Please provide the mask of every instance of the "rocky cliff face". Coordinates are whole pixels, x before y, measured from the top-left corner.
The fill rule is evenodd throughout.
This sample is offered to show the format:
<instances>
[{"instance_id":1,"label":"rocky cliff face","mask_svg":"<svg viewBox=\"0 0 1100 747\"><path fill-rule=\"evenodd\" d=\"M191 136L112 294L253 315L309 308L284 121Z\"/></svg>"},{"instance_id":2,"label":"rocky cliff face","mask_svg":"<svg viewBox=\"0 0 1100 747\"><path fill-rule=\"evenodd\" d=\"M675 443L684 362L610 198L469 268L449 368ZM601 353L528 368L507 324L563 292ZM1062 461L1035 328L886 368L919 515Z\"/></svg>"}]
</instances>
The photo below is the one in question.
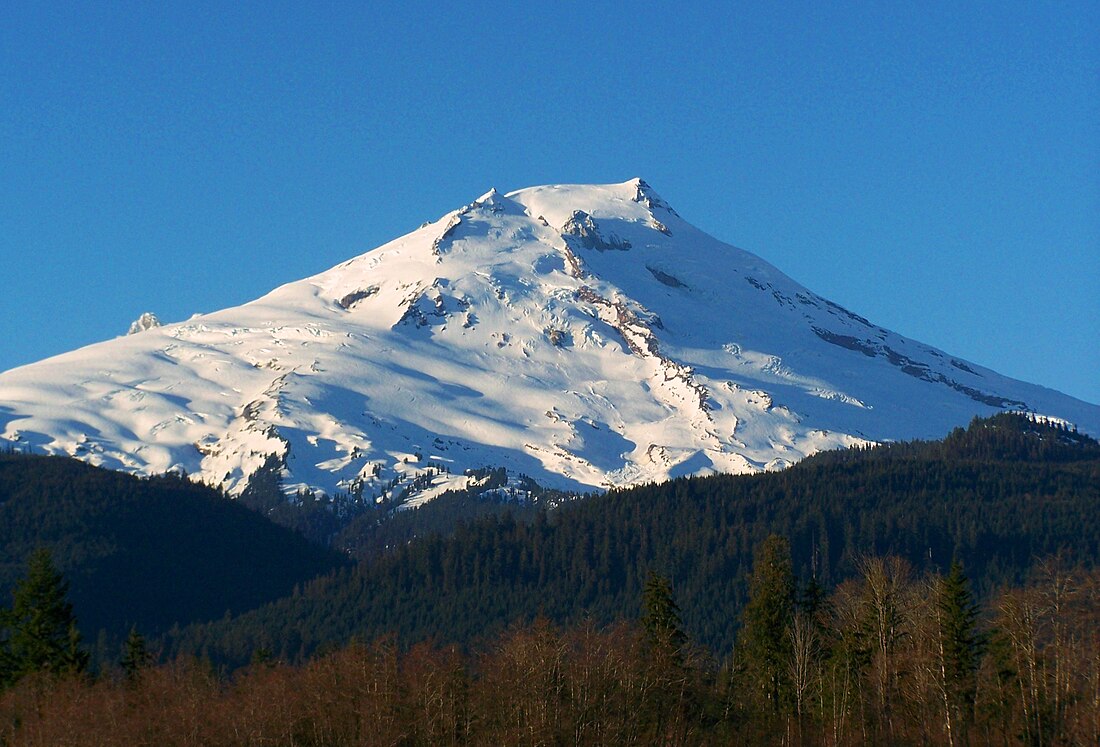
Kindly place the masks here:
<instances>
[{"instance_id":1,"label":"rocky cliff face","mask_svg":"<svg viewBox=\"0 0 1100 747\"><path fill-rule=\"evenodd\" d=\"M132 335L161 326L161 323L157 316L150 312L143 312L136 320L132 322L128 330L127 335Z\"/></svg>"}]
</instances>

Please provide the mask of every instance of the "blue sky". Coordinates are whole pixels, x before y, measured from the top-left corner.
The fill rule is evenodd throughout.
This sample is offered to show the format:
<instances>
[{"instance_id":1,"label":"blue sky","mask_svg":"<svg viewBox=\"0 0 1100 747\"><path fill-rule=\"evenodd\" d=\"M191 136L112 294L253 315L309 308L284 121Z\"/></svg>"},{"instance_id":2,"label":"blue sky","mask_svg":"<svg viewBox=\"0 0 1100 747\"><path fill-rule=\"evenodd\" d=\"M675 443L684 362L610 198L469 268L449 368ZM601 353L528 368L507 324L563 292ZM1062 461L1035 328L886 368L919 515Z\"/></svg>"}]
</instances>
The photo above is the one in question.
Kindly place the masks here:
<instances>
[{"instance_id":1,"label":"blue sky","mask_svg":"<svg viewBox=\"0 0 1100 747\"><path fill-rule=\"evenodd\" d=\"M371 4L29 3L0 3L0 371L118 334L143 310L171 321L247 301L280 284L326 269L475 198L493 185L504 191L542 183L615 182L642 176L689 220L710 233L760 255L805 285L881 325L1008 374L1100 403L1100 6L1096 3L745 3L459 4L405 2L388 9Z\"/></svg>"}]
</instances>

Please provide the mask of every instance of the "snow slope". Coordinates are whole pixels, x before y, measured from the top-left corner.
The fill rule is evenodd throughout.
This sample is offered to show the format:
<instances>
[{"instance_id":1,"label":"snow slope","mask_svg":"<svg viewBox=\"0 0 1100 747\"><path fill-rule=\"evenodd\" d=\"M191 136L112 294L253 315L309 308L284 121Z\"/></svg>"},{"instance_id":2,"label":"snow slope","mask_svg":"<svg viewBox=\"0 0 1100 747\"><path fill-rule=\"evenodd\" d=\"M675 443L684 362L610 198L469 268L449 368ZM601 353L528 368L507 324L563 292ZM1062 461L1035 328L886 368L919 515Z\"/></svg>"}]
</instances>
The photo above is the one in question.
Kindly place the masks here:
<instances>
[{"instance_id":1,"label":"snow slope","mask_svg":"<svg viewBox=\"0 0 1100 747\"><path fill-rule=\"evenodd\" d=\"M1100 408L1051 390L1011 379L883 329L804 288L758 257L716 240L685 222L643 181L611 185L535 187L504 195L491 191L468 206L316 276L289 283L248 304L141 331L0 374L0 435L51 453L71 454L103 466L145 473L179 469L238 494L271 454L281 463L286 487L383 495L396 480L422 476L411 504L466 483L469 468L500 465L550 486L572 489L603 488L713 471L748 472L782 467L816 451L871 441L939 436L974 416L1004 409L1025 410L1068 420L1092 435L1100 435Z\"/></svg>"}]
</instances>

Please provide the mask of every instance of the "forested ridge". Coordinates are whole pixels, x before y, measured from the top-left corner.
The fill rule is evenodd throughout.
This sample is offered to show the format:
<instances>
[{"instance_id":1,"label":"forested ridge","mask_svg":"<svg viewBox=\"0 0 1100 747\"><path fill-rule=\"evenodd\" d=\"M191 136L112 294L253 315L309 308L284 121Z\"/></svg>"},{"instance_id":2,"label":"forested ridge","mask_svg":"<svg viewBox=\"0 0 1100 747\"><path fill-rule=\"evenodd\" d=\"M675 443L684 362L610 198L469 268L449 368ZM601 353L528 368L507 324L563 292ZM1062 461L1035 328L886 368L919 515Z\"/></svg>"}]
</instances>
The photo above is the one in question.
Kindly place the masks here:
<instances>
[{"instance_id":1,"label":"forested ridge","mask_svg":"<svg viewBox=\"0 0 1100 747\"><path fill-rule=\"evenodd\" d=\"M693 478L621 490L534 514L531 520L494 516L460 526L452 536L424 536L376 559L314 581L293 595L240 616L184 629L169 642L170 651L196 653L226 663L244 663L259 647L295 661L322 647L394 632L403 645L430 638L463 643L494 634L516 620L530 620L540 614L565 625L587 620L600 624L637 616L637 601L649 571L670 577L683 607L685 631L713 653L731 650L746 599L753 549L770 533L790 538L794 573L828 588L856 575L859 559L873 554L903 557L918 572L947 569L954 559L962 563L983 598L1003 584L1022 582L1038 558L1058 553L1079 563L1094 564L1100 549L1100 445L1068 428L1004 414L953 432L942 442L908 443L818 455L777 474Z\"/></svg>"},{"instance_id":2,"label":"forested ridge","mask_svg":"<svg viewBox=\"0 0 1100 747\"><path fill-rule=\"evenodd\" d=\"M200 745L547 744L935 744L1091 744L1100 739L1100 578L1097 574L1100 445L1064 426L1008 415L976 421L942 440L821 454L779 474L688 479L608 493L546 511L525 501L517 517L502 503L448 535L419 533L440 517L365 534L364 561L299 587L289 596L243 614L148 638L136 627L91 669L67 583L48 550L38 549L15 575L10 608L0 604L0 745L115 744ZM15 491L4 500L32 508L20 520L37 520L56 548L93 566L120 539L97 525L115 515L88 499L86 484L69 505L74 516L56 516ZM59 459L42 472L80 484L100 472ZM163 488L189 490L184 479L154 478L153 503ZM472 496L451 496L443 511L459 511ZM222 532L217 513L204 515L210 534Z\"/></svg>"},{"instance_id":3,"label":"forested ridge","mask_svg":"<svg viewBox=\"0 0 1100 747\"><path fill-rule=\"evenodd\" d=\"M298 584L345 563L339 554L309 543L299 535L275 525L217 491L174 474L145 478L97 468L70 458L0 453L0 600L8 596L26 561L37 548L47 548L71 586L70 597L86 639L95 640L102 629L110 640L120 639L135 624L147 634L162 632L174 624L221 617L228 611L241 612L289 593Z\"/></svg>"}]
</instances>

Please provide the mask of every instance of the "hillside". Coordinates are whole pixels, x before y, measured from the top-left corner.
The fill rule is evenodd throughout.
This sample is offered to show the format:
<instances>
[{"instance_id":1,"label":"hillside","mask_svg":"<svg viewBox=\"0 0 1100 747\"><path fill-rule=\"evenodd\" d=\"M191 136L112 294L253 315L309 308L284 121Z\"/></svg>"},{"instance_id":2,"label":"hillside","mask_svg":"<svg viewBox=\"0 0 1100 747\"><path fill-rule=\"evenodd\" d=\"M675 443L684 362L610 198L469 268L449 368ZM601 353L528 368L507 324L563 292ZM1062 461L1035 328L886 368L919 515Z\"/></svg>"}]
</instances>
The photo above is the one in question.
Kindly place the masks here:
<instances>
[{"instance_id":1,"label":"hillside","mask_svg":"<svg viewBox=\"0 0 1100 747\"><path fill-rule=\"evenodd\" d=\"M60 570L71 584L70 598L87 639L93 640L100 629L117 639L134 623L146 634L165 630L173 624L219 618L228 611L241 612L290 593L294 586L345 563L340 555L310 543L292 531L279 527L214 490L175 475L141 478L90 466L70 458L0 454L0 593L6 604L12 585L21 576L26 558L39 546L49 547Z\"/></svg>"},{"instance_id":2,"label":"hillside","mask_svg":"<svg viewBox=\"0 0 1100 747\"><path fill-rule=\"evenodd\" d=\"M822 454L779 473L693 478L615 491L537 514L530 522L495 516L460 527L451 537L430 536L402 546L371 563L343 570L306 586L299 593L233 619L190 628L170 642L174 650L202 652L226 661L243 662L260 646L292 659L323 646L395 632L406 643L427 638L467 642L539 613L561 622L604 621L636 616L642 584L651 569L672 579L689 635L716 652L727 651L733 642L754 548L771 532L791 539L796 573L828 587L854 574L856 560L868 554L905 556L919 570L946 569L952 559L961 560L980 594L1025 577L1036 558L1060 552L1088 565L1100 558L1100 444L1063 426L1006 415L975 422L938 442L917 442Z\"/></svg>"}]
</instances>

